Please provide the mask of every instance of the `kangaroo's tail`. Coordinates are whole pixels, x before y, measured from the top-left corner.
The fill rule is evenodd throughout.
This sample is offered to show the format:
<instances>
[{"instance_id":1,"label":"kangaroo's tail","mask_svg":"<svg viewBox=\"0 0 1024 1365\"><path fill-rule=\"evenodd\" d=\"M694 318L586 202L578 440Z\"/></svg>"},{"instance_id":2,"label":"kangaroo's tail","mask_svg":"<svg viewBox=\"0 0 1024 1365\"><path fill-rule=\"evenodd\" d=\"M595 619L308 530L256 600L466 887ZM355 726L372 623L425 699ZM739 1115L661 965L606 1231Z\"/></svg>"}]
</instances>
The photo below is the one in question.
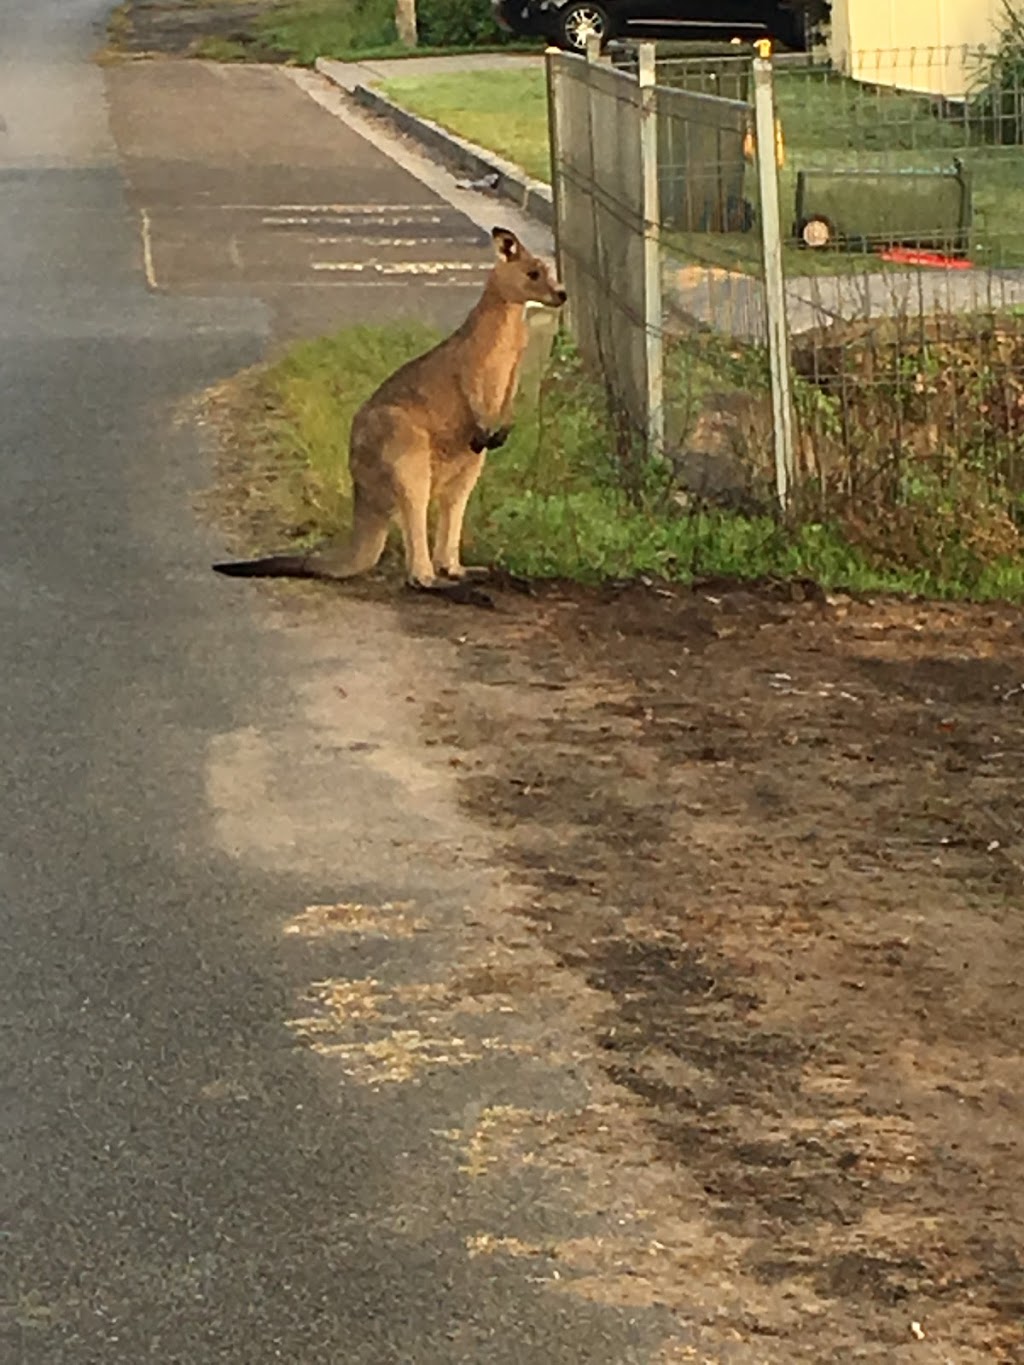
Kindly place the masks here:
<instances>
[{"instance_id":1,"label":"kangaroo's tail","mask_svg":"<svg viewBox=\"0 0 1024 1365\"><path fill-rule=\"evenodd\" d=\"M228 576L241 577L331 579L338 576L311 555L278 554L251 560L215 563L212 567L215 572Z\"/></svg>"}]
</instances>

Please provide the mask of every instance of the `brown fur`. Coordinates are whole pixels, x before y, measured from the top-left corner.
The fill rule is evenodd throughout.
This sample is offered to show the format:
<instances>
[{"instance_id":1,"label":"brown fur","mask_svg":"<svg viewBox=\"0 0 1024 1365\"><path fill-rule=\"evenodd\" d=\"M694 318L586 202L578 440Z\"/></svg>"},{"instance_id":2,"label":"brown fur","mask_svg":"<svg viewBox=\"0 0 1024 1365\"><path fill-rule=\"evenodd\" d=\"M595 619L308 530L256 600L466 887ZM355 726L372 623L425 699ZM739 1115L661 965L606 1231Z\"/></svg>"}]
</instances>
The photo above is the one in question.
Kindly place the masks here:
<instances>
[{"instance_id":1,"label":"brown fur","mask_svg":"<svg viewBox=\"0 0 1024 1365\"><path fill-rule=\"evenodd\" d=\"M559 308L566 294L546 264L527 250L513 233L497 227L492 233L497 259L478 302L461 326L437 347L405 364L382 384L355 414L350 437L349 462L353 488L353 528L344 543L303 555L276 555L257 560L214 565L216 571L237 576L280 576L346 579L373 569L381 557L391 521L399 522L403 536L408 582L419 588L436 588L470 573L460 562L462 525L467 502L483 467L487 449L501 444L510 423L527 336L525 305L531 301ZM437 512L433 553L428 543L428 505L434 500Z\"/></svg>"}]
</instances>

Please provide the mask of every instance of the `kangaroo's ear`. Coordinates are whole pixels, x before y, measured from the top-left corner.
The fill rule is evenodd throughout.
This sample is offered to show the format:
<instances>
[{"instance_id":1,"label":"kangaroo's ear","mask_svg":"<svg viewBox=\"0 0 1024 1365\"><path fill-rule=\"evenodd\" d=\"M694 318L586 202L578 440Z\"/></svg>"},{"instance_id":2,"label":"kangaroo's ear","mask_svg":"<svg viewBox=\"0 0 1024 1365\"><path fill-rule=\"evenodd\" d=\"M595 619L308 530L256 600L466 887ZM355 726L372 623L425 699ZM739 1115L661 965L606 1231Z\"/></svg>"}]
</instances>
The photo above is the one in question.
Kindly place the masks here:
<instances>
[{"instance_id":1,"label":"kangaroo's ear","mask_svg":"<svg viewBox=\"0 0 1024 1365\"><path fill-rule=\"evenodd\" d=\"M522 251L522 246L515 234L509 230L496 226L492 231L492 237L500 260L511 261L518 259Z\"/></svg>"}]
</instances>

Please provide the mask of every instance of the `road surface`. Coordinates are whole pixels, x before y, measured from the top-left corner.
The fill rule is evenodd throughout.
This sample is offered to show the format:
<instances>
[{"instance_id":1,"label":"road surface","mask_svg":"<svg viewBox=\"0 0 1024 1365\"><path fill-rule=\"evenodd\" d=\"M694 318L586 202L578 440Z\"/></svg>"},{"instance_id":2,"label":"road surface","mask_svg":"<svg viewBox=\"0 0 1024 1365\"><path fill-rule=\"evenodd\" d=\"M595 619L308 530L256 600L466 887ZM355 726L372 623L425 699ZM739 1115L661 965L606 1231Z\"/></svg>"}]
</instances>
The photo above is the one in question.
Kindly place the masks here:
<instances>
[{"instance_id":1,"label":"road surface","mask_svg":"<svg viewBox=\"0 0 1024 1365\"><path fill-rule=\"evenodd\" d=\"M405 639L387 607L339 599L332 634L278 612L261 596L214 578L207 566L220 547L192 516L191 498L210 478L209 451L183 403L282 339L348 316L463 311L467 286L361 279L344 286L315 263L357 261L340 204L428 220L437 240L385 259L443 260L480 274L481 233L312 104L283 74L144 64L105 74L89 62L104 13L98 0L0 1L0 637L4 667L0 730L5 796L0 849L0 1358L8 1365L372 1362L622 1362L647 1359L657 1315L608 1310L556 1292L512 1263L466 1253L482 1223L526 1237L568 1226L556 1192L514 1177L482 1210L442 1133L488 1104L571 1096L571 1078L511 1049L464 1066L440 1065L414 1085L360 1083L337 1059L296 1042L316 981L421 980L457 947L469 906L482 916L494 881L493 850L457 813L443 750L421 751L414 711L416 677L444 664L444 644ZM406 936L305 933L316 905L358 904L388 915L411 905L419 931ZM294 223L325 205L317 258Z\"/></svg>"}]
</instances>

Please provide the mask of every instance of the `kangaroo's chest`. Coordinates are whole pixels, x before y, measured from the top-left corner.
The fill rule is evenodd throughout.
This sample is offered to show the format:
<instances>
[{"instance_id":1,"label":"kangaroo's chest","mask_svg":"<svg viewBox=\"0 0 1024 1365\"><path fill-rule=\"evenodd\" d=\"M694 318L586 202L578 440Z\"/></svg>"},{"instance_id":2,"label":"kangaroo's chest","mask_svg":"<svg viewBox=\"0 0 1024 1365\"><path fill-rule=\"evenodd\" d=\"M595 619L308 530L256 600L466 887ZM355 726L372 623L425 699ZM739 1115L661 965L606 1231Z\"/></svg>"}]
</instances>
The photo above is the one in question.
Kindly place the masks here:
<instances>
[{"instance_id":1,"label":"kangaroo's chest","mask_svg":"<svg viewBox=\"0 0 1024 1365\"><path fill-rule=\"evenodd\" d=\"M488 343L469 356L469 388L473 395L475 409L491 423L497 426L514 398L518 380L520 363L526 342L526 326L522 315L510 318L487 339Z\"/></svg>"}]
</instances>

